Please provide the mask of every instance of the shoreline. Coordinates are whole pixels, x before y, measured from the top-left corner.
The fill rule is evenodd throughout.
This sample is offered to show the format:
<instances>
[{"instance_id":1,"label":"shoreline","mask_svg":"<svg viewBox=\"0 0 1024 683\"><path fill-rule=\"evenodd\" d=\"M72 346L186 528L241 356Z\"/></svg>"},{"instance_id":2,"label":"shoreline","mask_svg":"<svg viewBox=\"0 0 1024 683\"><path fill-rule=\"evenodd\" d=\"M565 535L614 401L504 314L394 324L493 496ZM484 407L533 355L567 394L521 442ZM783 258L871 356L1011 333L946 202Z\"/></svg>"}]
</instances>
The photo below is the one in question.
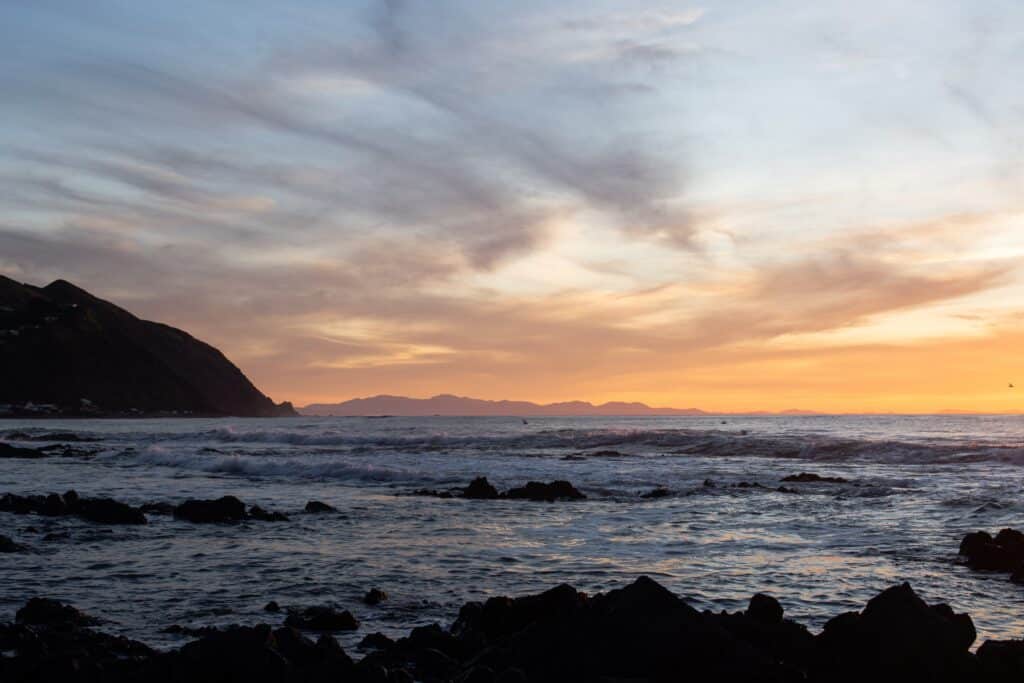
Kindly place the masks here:
<instances>
[{"instance_id":1,"label":"shoreline","mask_svg":"<svg viewBox=\"0 0 1024 683\"><path fill-rule=\"evenodd\" d=\"M943 604L926 604L907 583L892 586L868 601L861 610L835 615L818 634L785 617L784 602L764 593L754 594L744 612L700 612L650 578L642 576L630 584L590 596L564 584L537 594L464 603L450 626L420 626L396 641L379 633L367 634L358 647L346 653L332 634L359 629L359 623L349 612L318 605L280 607L275 601L266 605L267 621L252 625L178 630L195 638L179 648L159 652L136 640L104 634L102 624L65 603L38 598L28 601L12 623L0 624L0 676L11 681L301 681L335 680L376 682L439 681L490 682L624 680L666 681L695 676L728 681L796 681L913 680L1002 682L1024 668L1024 641L985 641L972 653L976 633L972 618ZM368 604L387 599L386 593L373 589L363 600Z\"/></svg>"}]
</instances>

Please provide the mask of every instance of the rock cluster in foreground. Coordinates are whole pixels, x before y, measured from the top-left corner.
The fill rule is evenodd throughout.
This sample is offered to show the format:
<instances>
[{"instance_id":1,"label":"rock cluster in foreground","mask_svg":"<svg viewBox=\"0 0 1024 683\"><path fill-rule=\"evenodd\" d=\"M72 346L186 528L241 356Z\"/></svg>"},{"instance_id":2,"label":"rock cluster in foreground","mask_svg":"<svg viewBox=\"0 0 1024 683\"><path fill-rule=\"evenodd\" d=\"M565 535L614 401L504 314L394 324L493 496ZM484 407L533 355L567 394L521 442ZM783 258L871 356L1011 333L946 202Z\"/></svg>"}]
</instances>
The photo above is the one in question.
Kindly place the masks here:
<instances>
[{"instance_id":1,"label":"rock cluster in foreground","mask_svg":"<svg viewBox=\"0 0 1024 683\"><path fill-rule=\"evenodd\" d=\"M94 631L91 620L73 608L54 601L34 599L18 613L15 624L0 625L0 680L214 682L304 681L509 683L523 681L797 681L826 682L878 681L995 682L1018 680L1024 665L1024 641L988 641L974 654L969 651L976 636L971 618L944 605L926 605L906 583L883 591L859 611L835 616L818 636L785 617L782 606L771 596L755 594L744 613L701 613L649 578L644 577L623 588L590 597L565 584L536 595L517 598L494 597L483 603L466 603L450 630L436 625L414 628L407 637L395 641L375 633L363 640L374 651L355 662L327 631L358 626L345 619L322 623L292 616L283 628L264 625L208 631L176 651L157 653L140 643ZM302 632L307 629L323 629L313 639Z\"/></svg>"}]
</instances>

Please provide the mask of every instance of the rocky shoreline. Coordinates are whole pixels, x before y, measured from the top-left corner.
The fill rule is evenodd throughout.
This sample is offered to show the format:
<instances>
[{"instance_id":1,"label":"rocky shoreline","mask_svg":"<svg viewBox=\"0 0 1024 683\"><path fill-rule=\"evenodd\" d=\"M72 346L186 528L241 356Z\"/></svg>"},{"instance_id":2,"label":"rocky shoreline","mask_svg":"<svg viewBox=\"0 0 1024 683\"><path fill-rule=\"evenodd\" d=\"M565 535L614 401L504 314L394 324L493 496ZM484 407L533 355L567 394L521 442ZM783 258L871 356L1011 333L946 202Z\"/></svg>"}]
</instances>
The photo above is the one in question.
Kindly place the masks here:
<instances>
[{"instance_id":1,"label":"rocky shoreline","mask_svg":"<svg viewBox=\"0 0 1024 683\"><path fill-rule=\"evenodd\" d=\"M14 622L0 625L0 681L151 681L171 683L190 681L244 681L248 683L298 681L513 683L525 681L775 681L846 682L871 680L1004 682L1019 679L1024 669L1024 641L987 641L972 653L976 633L971 617L942 604L927 605L906 583L889 588L871 599L860 611L836 615L818 635L786 617L781 602L766 594L755 594L744 612L700 612L650 578L642 577L627 586L592 596L564 584L535 595L466 603L448 629L436 624L416 628L397 642L377 632L364 637L357 656L344 651L331 633L360 627L350 612L321 607L282 609L273 603L267 607L275 622L191 632L196 638L178 649L162 653L134 640L104 634L101 623L69 605L35 597L18 611Z\"/></svg>"}]
</instances>

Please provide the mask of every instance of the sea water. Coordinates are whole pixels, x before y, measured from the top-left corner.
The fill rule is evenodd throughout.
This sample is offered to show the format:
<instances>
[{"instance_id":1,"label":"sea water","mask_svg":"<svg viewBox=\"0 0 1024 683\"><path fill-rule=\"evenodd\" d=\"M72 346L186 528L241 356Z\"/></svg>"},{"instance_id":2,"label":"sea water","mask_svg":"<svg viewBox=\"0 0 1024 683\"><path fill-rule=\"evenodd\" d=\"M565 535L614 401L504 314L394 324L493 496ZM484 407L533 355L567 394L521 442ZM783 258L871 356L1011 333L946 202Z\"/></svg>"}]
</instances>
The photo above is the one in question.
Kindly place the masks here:
<instances>
[{"instance_id":1,"label":"sea water","mask_svg":"<svg viewBox=\"0 0 1024 683\"><path fill-rule=\"evenodd\" d=\"M72 433L95 455L0 461L0 493L50 493L75 488L82 496L108 496L134 504L236 495L245 502L288 514L290 522L199 525L151 514L147 526L102 526L75 519L0 514L0 532L32 548L33 553L0 555L0 621L8 620L31 595L62 599L103 620L102 628L166 648L181 642L167 627L281 622L283 616L262 611L270 599L288 608L327 603L353 611L363 626L342 640L347 648L374 630L397 636L420 624L452 622L464 601L535 592L566 582L591 593L611 589L642 575L651 576L700 609L740 610L755 591L778 596L789 615L817 630L832 616L855 608L886 587L907 580L928 602L943 601L973 616L981 639L1024 637L1024 590L1002 574L974 572L958 562L957 549L964 532L1024 525L1024 416L802 416L798 417L500 418L337 418L0 421L0 438L25 447L67 442ZM413 496L414 490L461 487L483 475L501 490L533 480L568 479L588 496L585 501L548 503ZM785 484L797 493L779 492L782 477L803 472L848 479L848 483ZM305 502L316 499L337 507L338 514L304 514ZM361 604L362 594L376 586L390 598L374 607ZM671 490L664 498L641 497L658 486Z\"/></svg>"}]
</instances>

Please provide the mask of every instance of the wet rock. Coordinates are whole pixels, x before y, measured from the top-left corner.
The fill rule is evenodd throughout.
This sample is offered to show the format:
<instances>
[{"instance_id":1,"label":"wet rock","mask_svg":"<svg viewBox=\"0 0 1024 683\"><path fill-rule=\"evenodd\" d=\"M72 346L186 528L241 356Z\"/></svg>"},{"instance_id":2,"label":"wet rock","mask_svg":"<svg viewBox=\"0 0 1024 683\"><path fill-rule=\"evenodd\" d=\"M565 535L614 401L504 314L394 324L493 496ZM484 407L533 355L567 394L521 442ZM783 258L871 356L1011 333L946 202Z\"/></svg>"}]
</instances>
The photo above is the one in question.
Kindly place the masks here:
<instances>
[{"instance_id":1,"label":"wet rock","mask_svg":"<svg viewBox=\"0 0 1024 683\"><path fill-rule=\"evenodd\" d=\"M292 613L286 618L285 625L303 630L324 631L330 631L357 630L360 624L348 610L340 611L328 606L312 606Z\"/></svg>"},{"instance_id":2,"label":"wet rock","mask_svg":"<svg viewBox=\"0 0 1024 683\"><path fill-rule=\"evenodd\" d=\"M791 483L848 483L848 480L841 477L834 477L822 476L814 473L802 472L801 473L784 477L780 481Z\"/></svg>"},{"instance_id":3,"label":"wet rock","mask_svg":"<svg viewBox=\"0 0 1024 683\"><path fill-rule=\"evenodd\" d=\"M30 625L86 625L95 623L95 619L78 610L72 606L53 599L33 597L23 607L18 610L15 617L17 622Z\"/></svg>"},{"instance_id":4,"label":"wet rock","mask_svg":"<svg viewBox=\"0 0 1024 683\"><path fill-rule=\"evenodd\" d=\"M650 499L664 498L670 496L672 492L666 487L662 486L651 490L645 493L641 494L641 498Z\"/></svg>"},{"instance_id":5,"label":"wet rock","mask_svg":"<svg viewBox=\"0 0 1024 683\"><path fill-rule=\"evenodd\" d=\"M780 603L774 598L759 592L753 596L750 601L745 614L752 619L761 623L770 625L782 623L783 619L784 611Z\"/></svg>"},{"instance_id":6,"label":"wet rock","mask_svg":"<svg viewBox=\"0 0 1024 683\"><path fill-rule=\"evenodd\" d=\"M589 452L586 454L591 457L627 457L627 454L625 454L616 450L601 450L597 451Z\"/></svg>"},{"instance_id":7,"label":"wet rock","mask_svg":"<svg viewBox=\"0 0 1024 683\"><path fill-rule=\"evenodd\" d=\"M372 649L387 650L393 646L396 642L381 632L375 632L364 637L359 644L359 647L365 649Z\"/></svg>"},{"instance_id":8,"label":"wet rock","mask_svg":"<svg viewBox=\"0 0 1024 683\"><path fill-rule=\"evenodd\" d=\"M869 601L863 611L843 614L830 620L816 640L809 673L811 680L845 681L890 680L967 681L975 679L976 665L968 649L977 635L969 615L955 613L946 605L929 606L917 596L907 583L888 589Z\"/></svg>"},{"instance_id":9,"label":"wet rock","mask_svg":"<svg viewBox=\"0 0 1024 683\"><path fill-rule=\"evenodd\" d=\"M376 588L372 588L363 596L363 602L368 605L376 605L388 599L387 593L382 590Z\"/></svg>"},{"instance_id":10,"label":"wet rock","mask_svg":"<svg viewBox=\"0 0 1024 683\"><path fill-rule=\"evenodd\" d=\"M75 512L79 517L93 522L105 524L146 524L147 520L144 514L137 508L109 498L94 498L90 499L81 499L75 507Z\"/></svg>"},{"instance_id":11,"label":"wet rock","mask_svg":"<svg viewBox=\"0 0 1024 683\"><path fill-rule=\"evenodd\" d=\"M559 480L547 483L531 481L522 487L510 489L505 495L511 499L524 499L534 501L541 501L552 502L558 500L577 500L586 499L585 495L576 489L569 481Z\"/></svg>"},{"instance_id":12,"label":"wet rock","mask_svg":"<svg viewBox=\"0 0 1024 683\"><path fill-rule=\"evenodd\" d=\"M304 509L306 513L332 513L337 512L337 509L330 505L319 501L312 500L308 501Z\"/></svg>"},{"instance_id":13,"label":"wet rock","mask_svg":"<svg viewBox=\"0 0 1024 683\"><path fill-rule=\"evenodd\" d=\"M289 521L288 517L282 513L268 511L256 505L250 507L248 513L248 517L255 520L272 522Z\"/></svg>"},{"instance_id":14,"label":"wet rock","mask_svg":"<svg viewBox=\"0 0 1024 683\"><path fill-rule=\"evenodd\" d=\"M994 683L1017 683L1024 679L1024 640L996 641L989 640L982 644L978 649L976 654L979 667L983 680L990 681Z\"/></svg>"},{"instance_id":15,"label":"wet rock","mask_svg":"<svg viewBox=\"0 0 1024 683\"><path fill-rule=\"evenodd\" d=\"M703 482L702 486L705 488L715 488L716 484L713 480L709 479L705 479Z\"/></svg>"},{"instance_id":16,"label":"wet rock","mask_svg":"<svg viewBox=\"0 0 1024 683\"><path fill-rule=\"evenodd\" d=\"M174 515L175 506L172 504L164 502L152 502L144 504L140 507L141 512L146 514L165 515Z\"/></svg>"},{"instance_id":17,"label":"wet rock","mask_svg":"<svg viewBox=\"0 0 1024 683\"><path fill-rule=\"evenodd\" d=\"M39 459L45 457L45 453L35 449L26 448L13 446L5 443L0 442L0 459Z\"/></svg>"},{"instance_id":18,"label":"wet rock","mask_svg":"<svg viewBox=\"0 0 1024 683\"><path fill-rule=\"evenodd\" d=\"M52 493L46 496L20 496L8 493L0 498L0 511L13 512L17 514L28 514L33 513L45 516L76 516L85 520L105 524L147 524L145 516L138 508L107 498L81 498L75 491L71 490L62 495Z\"/></svg>"},{"instance_id":19,"label":"wet rock","mask_svg":"<svg viewBox=\"0 0 1024 683\"><path fill-rule=\"evenodd\" d=\"M1013 529L1003 529L994 538L985 531L973 532L966 535L960 544L959 553L966 558L967 565L974 569L995 571L1016 572L1024 568L1024 534Z\"/></svg>"},{"instance_id":20,"label":"wet rock","mask_svg":"<svg viewBox=\"0 0 1024 683\"><path fill-rule=\"evenodd\" d=\"M29 548L16 542L9 537L0 534L0 553L13 553L28 552Z\"/></svg>"},{"instance_id":21,"label":"wet rock","mask_svg":"<svg viewBox=\"0 0 1024 683\"><path fill-rule=\"evenodd\" d=\"M464 497L472 499L498 499L499 493L495 487L484 477L477 477L464 489L463 493Z\"/></svg>"},{"instance_id":22,"label":"wet rock","mask_svg":"<svg viewBox=\"0 0 1024 683\"><path fill-rule=\"evenodd\" d=\"M413 492L413 495L439 498L444 499L451 499L455 497L453 493L449 491L440 491L433 489L418 489Z\"/></svg>"},{"instance_id":23,"label":"wet rock","mask_svg":"<svg viewBox=\"0 0 1024 683\"><path fill-rule=\"evenodd\" d=\"M731 488L754 489L761 489L765 488L762 484L755 482L744 482L746 481L737 483L731 485Z\"/></svg>"},{"instance_id":24,"label":"wet rock","mask_svg":"<svg viewBox=\"0 0 1024 683\"><path fill-rule=\"evenodd\" d=\"M794 494L799 493L799 491L795 489L789 487L783 486L779 486L776 491L781 493Z\"/></svg>"},{"instance_id":25,"label":"wet rock","mask_svg":"<svg viewBox=\"0 0 1024 683\"><path fill-rule=\"evenodd\" d=\"M277 613L281 611L279 604L275 601L269 601L264 607L264 611L271 613Z\"/></svg>"},{"instance_id":26,"label":"wet rock","mask_svg":"<svg viewBox=\"0 0 1024 683\"><path fill-rule=\"evenodd\" d=\"M195 523L221 523L242 521L246 518L246 511L245 504L234 496L224 496L215 500L206 500L190 499L174 508L173 514L175 518Z\"/></svg>"}]
</instances>

